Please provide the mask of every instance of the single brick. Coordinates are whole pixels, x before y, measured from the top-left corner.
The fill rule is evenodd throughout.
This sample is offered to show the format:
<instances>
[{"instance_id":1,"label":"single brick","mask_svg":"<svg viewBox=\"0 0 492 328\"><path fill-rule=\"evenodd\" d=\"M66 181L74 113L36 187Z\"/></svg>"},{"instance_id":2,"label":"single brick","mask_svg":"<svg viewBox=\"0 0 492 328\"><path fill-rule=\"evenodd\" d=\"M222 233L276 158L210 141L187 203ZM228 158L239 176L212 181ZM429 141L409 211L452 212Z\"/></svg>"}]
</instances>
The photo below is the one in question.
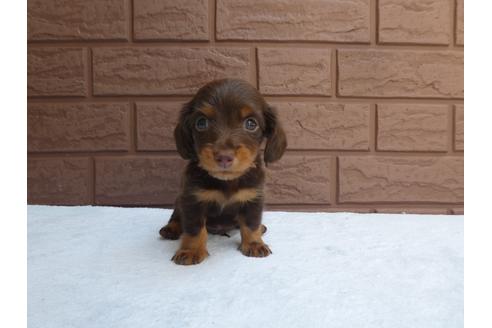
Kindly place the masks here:
<instances>
[{"instance_id":1,"label":"single brick","mask_svg":"<svg viewBox=\"0 0 492 328\"><path fill-rule=\"evenodd\" d=\"M365 104L340 104L309 102L271 102L269 103L278 109L279 116L287 135L288 145L288 149L322 149L345 150L368 150L369 144L369 114L370 106Z\"/></svg>"},{"instance_id":2,"label":"single brick","mask_svg":"<svg viewBox=\"0 0 492 328\"><path fill-rule=\"evenodd\" d=\"M96 158L96 203L104 205L154 205L173 204L179 191L181 175L185 165L184 161L177 157L149 157L129 158L116 157L112 158Z\"/></svg>"},{"instance_id":3,"label":"single brick","mask_svg":"<svg viewBox=\"0 0 492 328\"><path fill-rule=\"evenodd\" d=\"M463 202L463 157L390 157L374 156L370 157L346 156L339 158L339 201L343 203L392 202L428 202L459 203Z\"/></svg>"},{"instance_id":4,"label":"single brick","mask_svg":"<svg viewBox=\"0 0 492 328\"><path fill-rule=\"evenodd\" d=\"M330 176L331 158L324 156L285 156L278 162L269 165L267 170L266 185L266 202L269 204L329 204L330 200L330 184L331 186Z\"/></svg>"},{"instance_id":5,"label":"single brick","mask_svg":"<svg viewBox=\"0 0 492 328\"><path fill-rule=\"evenodd\" d=\"M449 14L452 3L450 0L379 0L379 41L383 43L408 43L431 44L449 44L452 37L450 33L452 21Z\"/></svg>"},{"instance_id":6,"label":"single brick","mask_svg":"<svg viewBox=\"0 0 492 328\"><path fill-rule=\"evenodd\" d=\"M447 132L448 106L444 105L393 104L379 104L377 111L377 149L388 151L447 151Z\"/></svg>"},{"instance_id":7,"label":"single brick","mask_svg":"<svg viewBox=\"0 0 492 328\"><path fill-rule=\"evenodd\" d=\"M27 59L27 92L28 96L86 96L86 77L85 75L87 58L86 50L82 48L35 48L28 50Z\"/></svg>"},{"instance_id":8,"label":"single brick","mask_svg":"<svg viewBox=\"0 0 492 328\"><path fill-rule=\"evenodd\" d=\"M140 48L98 48L93 50L94 76L94 94L99 95L191 95L200 87L212 80L226 77L248 79L250 75L251 58L249 49L241 48L178 48L154 47Z\"/></svg>"},{"instance_id":9,"label":"single brick","mask_svg":"<svg viewBox=\"0 0 492 328\"><path fill-rule=\"evenodd\" d=\"M457 0L456 17L456 44L459 45L463 45L464 43L464 0Z\"/></svg>"},{"instance_id":10,"label":"single brick","mask_svg":"<svg viewBox=\"0 0 492 328\"><path fill-rule=\"evenodd\" d=\"M260 90L263 94L278 95L311 95L330 96L331 92L331 80L330 76L331 66L331 50L327 49L269 48L258 48L259 72L259 84Z\"/></svg>"},{"instance_id":11,"label":"single brick","mask_svg":"<svg viewBox=\"0 0 492 328\"><path fill-rule=\"evenodd\" d=\"M176 148L174 138L174 129L178 121L179 112L184 102L170 101L172 102L148 103L137 103L137 146L138 150L156 151L163 150L175 150Z\"/></svg>"},{"instance_id":12,"label":"single brick","mask_svg":"<svg viewBox=\"0 0 492 328\"><path fill-rule=\"evenodd\" d=\"M90 151L113 150L128 150L130 141L129 104L101 104L97 103L91 104L28 104L28 151L36 152L49 151Z\"/></svg>"},{"instance_id":13,"label":"single brick","mask_svg":"<svg viewBox=\"0 0 492 328\"><path fill-rule=\"evenodd\" d=\"M90 203L89 185L90 171L90 162L88 158L52 158L48 159L28 158L27 181L27 204L73 205L82 205Z\"/></svg>"},{"instance_id":14,"label":"single brick","mask_svg":"<svg viewBox=\"0 0 492 328\"><path fill-rule=\"evenodd\" d=\"M351 1L337 0L217 0L217 38L221 40L270 40L277 41L282 40L356 42L369 42L369 19L370 13L369 0L355 0Z\"/></svg>"},{"instance_id":15,"label":"single brick","mask_svg":"<svg viewBox=\"0 0 492 328\"><path fill-rule=\"evenodd\" d=\"M94 40L111 39L126 40L128 32L128 17L127 10L129 7L126 0L28 0L28 40Z\"/></svg>"},{"instance_id":16,"label":"single brick","mask_svg":"<svg viewBox=\"0 0 492 328\"><path fill-rule=\"evenodd\" d=\"M169 0L162 0L158 1L152 0L140 0L134 2L134 35L136 39L144 40L148 39L165 40L208 40L208 0L183 0L179 1Z\"/></svg>"},{"instance_id":17,"label":"single brick","mask_svg":"<svg viewBox=\"0 0 492 328\"><path fill-rule=\"evenodd\" d=\"M407 51L347 49L338 51L339 86L338 93L342 96L389 97L414 97L443 98L463 98L463 89L464 60L462 52L452 51Z\"/></svg>"},{"instance_id":18,"label":"single brick","mask_svg":"<svg viewBox=\"0 0 492 328\"><path fill-rule=\"evenodd\" d=\"M459 150L463 151L464 149L464 106L462 105L456 105L455 108L455 150Z\"/></svg>"}]
</instances>

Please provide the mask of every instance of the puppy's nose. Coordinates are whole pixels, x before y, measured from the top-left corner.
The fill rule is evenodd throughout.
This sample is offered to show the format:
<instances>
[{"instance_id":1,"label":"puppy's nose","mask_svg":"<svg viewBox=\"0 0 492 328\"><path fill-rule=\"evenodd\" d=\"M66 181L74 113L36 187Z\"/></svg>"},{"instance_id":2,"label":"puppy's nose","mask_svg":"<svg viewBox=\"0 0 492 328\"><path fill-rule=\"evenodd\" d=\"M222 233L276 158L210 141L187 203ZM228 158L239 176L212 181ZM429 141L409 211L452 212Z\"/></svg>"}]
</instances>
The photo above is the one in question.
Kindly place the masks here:
<instances>
[{"instance_id":1,"label":"puppy's nose","mask_svg":"<svg viewBox=\"0 0 492 328\"><path fill-rule=\"evenodd\" d=\"M217 163L220 167L225 169L230 167L231 166L234 159L232 155L233 154L227 153L222 152L215 155L215 159Z\"/></svg>"}]
</instances>

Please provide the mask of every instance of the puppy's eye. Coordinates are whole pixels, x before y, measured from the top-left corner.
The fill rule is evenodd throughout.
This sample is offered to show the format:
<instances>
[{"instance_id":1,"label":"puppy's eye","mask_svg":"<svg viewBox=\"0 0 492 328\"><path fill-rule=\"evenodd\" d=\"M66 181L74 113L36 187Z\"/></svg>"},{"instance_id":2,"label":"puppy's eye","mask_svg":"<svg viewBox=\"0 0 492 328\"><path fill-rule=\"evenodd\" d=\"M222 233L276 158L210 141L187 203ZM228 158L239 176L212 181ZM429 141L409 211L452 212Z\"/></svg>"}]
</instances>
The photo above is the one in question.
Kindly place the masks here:
<instances>
[{"instance_id":1,"label":"puppy's eye","mask_svg":"<svg viewBox=\"0 0 492 328\"><path fill-rule=\"evenodd\" d=\"M253 118L247 118L244 122L244 128L249 131L252 132L257 130L258 126L258 122Z\"/></svg>"},{"instance_id":2,"label":"puppy's eye","mask_svg":"<svg viewBox=\"0 0 492 328\"><path fill-rule=\"evenodd\" d=\"M207 129L208 129L209 124L208 119L204 117L201 117L197 119L195 123L195 128L199 131L203 131Z\"/></svg>"}]
</instances>

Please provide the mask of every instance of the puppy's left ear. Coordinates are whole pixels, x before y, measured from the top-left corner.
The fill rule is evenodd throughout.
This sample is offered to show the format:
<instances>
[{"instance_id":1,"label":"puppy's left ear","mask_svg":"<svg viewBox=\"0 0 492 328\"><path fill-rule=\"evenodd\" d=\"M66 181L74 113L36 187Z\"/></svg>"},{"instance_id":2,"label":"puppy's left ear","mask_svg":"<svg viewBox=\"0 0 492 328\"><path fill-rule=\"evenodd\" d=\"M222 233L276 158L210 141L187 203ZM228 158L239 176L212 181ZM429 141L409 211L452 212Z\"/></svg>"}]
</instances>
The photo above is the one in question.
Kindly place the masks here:
<instances>
[{"instance_id":1,"label":"puppy's left ear","mask_svg":"<svg viewBox=\"0 0 492 328\"><path fill-rule=\"evenodd\" d=\"M180 113L177 126L175 127L174 134L176 146L178 152L183 159L195 159L196 155L194 148L193 138L190 125L188 121L188 117L192 111L192 106L188 103L183 106Z\"/></svg>"},{"instance_id":2,"label":"puppy's left ear","mask_svg":"<svg viewBox=\"0 0 492 328\"><path fill-rule=\"evenodd\" d=\"M270 106L266 106L266 108L264 111L264 116L266 124L266 127L264 135L267 139L264 154L264 160L266 164L276 161L280 159L284 153L287 146L287 141L285 133L278 118L277 112L274 108Z\"/></svg>"}]
</instances>

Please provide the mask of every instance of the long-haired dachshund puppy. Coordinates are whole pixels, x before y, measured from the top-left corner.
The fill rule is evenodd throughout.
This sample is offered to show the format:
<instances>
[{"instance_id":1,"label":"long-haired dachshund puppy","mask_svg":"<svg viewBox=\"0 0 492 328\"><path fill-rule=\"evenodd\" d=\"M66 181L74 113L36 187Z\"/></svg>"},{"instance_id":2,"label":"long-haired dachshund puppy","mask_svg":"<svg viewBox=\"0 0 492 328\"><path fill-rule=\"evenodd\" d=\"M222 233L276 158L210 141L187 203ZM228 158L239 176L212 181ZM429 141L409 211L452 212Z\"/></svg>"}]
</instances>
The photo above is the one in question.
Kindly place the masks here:
<instances>
[{"instance_id":1,"label":"long-haired dachshund puppy","mask_svg":"<svg viewBox=\"0 0 492 328\"><path fill-rule=\"evenodd\" d=\"M245 81L233 79L224 79L211 82L200 89L190 102L186 103L180 113L179 121L174 132L177 149L180 155L189 161L184 174L181 191L176 200L174 211L167 225L160 230L160 235L166 239L177 239L181 236L181 245L172 259L176 264L188 265L201 263L208 255L206 244L208 233L223 234L239 226L241 238L239 249L244 255L254 257L266 257L272 252L261 238L266 229L261 223L264 198L263 188L265 176L260 148L266 138L263 162L268 163L278 160L283 154L287 145L285 134L278 120L276 111L268 105L256 89Z\"/></svg>"}]
</instances>

